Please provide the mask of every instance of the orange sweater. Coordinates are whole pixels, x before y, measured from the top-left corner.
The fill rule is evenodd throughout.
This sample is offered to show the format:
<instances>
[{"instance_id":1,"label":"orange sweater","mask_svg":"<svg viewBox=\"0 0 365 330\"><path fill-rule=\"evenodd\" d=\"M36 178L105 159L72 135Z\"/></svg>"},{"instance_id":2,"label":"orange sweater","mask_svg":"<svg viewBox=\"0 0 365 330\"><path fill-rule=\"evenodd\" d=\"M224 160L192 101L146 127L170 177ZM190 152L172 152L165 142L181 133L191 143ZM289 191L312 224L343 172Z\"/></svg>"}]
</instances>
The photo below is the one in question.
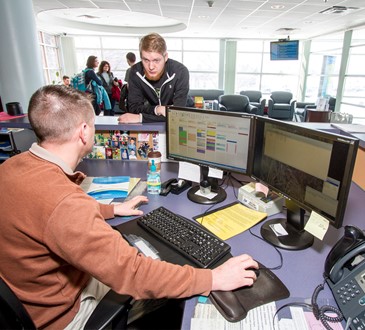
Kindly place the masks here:
<instances>
[{"instance_id":1,"label":"orange sweater","mask_svg":"<svg viewBox=\"0 0 365 330\"><path fill-rule=\"evenodd\" d=\"M79 307L79 295L92 276L104 283L119 293L132 295L135 299L162 298L160 297L181 298L197 294L208 295L212 285L211 270L197 269L187 266L181 267L142 256L134 248L129 246L119 233L111 228L104 220L113 217L113 206L100 204L83 192L79 185L85 176L80 172L73 173L68 166L44 149L34 144L29 151L13 157L0 166L0 248L2 252L0 256L0 274L22 301L38 328L64 328L73 318Z\"/></svg>"}]
</instances>

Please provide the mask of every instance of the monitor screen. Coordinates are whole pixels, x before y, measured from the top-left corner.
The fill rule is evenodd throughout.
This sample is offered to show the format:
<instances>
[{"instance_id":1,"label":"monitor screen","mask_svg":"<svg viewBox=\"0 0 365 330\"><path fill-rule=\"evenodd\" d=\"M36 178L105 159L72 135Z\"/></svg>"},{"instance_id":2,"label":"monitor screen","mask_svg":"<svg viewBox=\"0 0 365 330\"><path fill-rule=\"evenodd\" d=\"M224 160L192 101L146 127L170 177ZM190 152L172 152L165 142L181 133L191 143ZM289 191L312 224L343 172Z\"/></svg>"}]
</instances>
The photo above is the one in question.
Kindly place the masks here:
<instances>
[{"instance_id":1,"label":"monitor screen","mask_svg":"<svg viewBox=\"0 0 365 330\"><path fill-rule=\"evenodd\" d=\"M246 174L248 172L249 156L249 147L252 122L253 116L247 114L221 111L207 110L202 110L193 108L177 107L171 106L167 108L166 116L167 118L167 158L179 161L190 162L199 165L203 168L211 167L226 171Z\"/></svg>"},{"instance_id":2,"label":"monitor screen","mask_svg":"<svg viewBox=\"0 0 365 330\"><path fill-rule=\"evenodd\" d=\"M299 52L299 41L297 40L289 40L285 41L276 41L270 42L270 58L272 61L277 60L298 60Z\"/></svg>"},{"instance_id":3,"label":"monitor screen","mask_svg":"<svg viewBox=\"0 0 365 330\"><path fill-rule=\"evenodd\" d=\"M322 131L306 128L295 124L256 116L255 121L253 138L254 144L253 161L251 176L266 185L273 190L280 193L290 201L287 205L288 210L286 219L274 219L270 222L265 223L261 230L261 234L270 236L268 240L274 239L277 246L288 249L301 249L310 246L313 241L311 235L303 230L307 216L313 211L327 219L331 225L337 228L341 227L346 207L348 195L352 179L352 174L359 140L353 138ZM275 231L275 225L282 225L289 234L285 236L276 236ZM302 243L300 237L295 237L296 234L302 234L310 240Z\"/></svg>"}]
</instances>

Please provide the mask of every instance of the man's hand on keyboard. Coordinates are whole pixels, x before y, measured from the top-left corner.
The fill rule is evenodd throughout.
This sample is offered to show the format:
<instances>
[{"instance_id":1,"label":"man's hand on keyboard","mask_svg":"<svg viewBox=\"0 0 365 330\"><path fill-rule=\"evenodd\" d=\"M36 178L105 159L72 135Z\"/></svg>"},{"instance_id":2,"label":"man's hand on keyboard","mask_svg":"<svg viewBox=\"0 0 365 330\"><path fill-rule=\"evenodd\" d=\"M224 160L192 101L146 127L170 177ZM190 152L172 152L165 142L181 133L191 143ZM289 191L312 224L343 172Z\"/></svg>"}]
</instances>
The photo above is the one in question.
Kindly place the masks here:
<instances>
[{"instance_id":1,"label":"man's hand on keyboard","mask_svg":"<svg viewBox=\"0 0 365 330\"><path fill-rule=\"evenodd\" d=\"M114 204L114 214L120 216L141 215L143 215L143 211L139 210L138 211L138 206L144 203L148 203L148 198L145 196L136 196L131 199L127 201L122 203L118 203Z\"/></svg>"},{"instance_id":2,"label":"man's hand on keyboard","mask_svg":"<svg viewBox=\"0 0 365 330\"><path fill-rule=\"evenodd\" d=\"M220 290L221 291L226 291L233 290L240 287L245 286L252 286L257 278L255 274L252 270L246 270L250 268L258 269L258 264L250 255L244 254L236 257L232 257L223 264L216 268L212 270L213 281L212 284L212 291Z\"/></svg>"}]
</instances>

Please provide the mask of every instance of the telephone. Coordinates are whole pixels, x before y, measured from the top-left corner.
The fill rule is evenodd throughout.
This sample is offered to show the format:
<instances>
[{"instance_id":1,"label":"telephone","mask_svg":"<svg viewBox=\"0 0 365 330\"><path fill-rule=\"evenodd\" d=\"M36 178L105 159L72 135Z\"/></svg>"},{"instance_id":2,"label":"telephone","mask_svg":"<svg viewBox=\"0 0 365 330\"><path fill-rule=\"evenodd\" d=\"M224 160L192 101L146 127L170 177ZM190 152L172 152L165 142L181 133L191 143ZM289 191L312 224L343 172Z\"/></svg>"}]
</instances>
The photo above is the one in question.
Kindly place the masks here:
<instances>
[{"instance_id":1,"label":"telephone","mask_svg":"<svg viewBox=\"0 0 365 330\"><path fill-rule=\"evenodd\" d=\"M337 242L330 252L326 259L324 273L326 280L342 313L351 329L365 329L365 235L363 231L354 226L345 226L344 236Z\"/></svg>"}]
</instances>

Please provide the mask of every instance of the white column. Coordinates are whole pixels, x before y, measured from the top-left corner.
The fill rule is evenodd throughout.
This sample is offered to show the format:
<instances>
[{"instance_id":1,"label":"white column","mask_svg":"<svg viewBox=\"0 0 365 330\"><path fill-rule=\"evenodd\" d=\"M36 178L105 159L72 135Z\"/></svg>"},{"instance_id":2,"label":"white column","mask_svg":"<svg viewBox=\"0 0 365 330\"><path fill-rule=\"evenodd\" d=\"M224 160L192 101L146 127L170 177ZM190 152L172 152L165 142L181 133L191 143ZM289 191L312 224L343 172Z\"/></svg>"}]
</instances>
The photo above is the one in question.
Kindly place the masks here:
<instances>
[{"instance_id":1,"label":"white column","mask_svg":"<svg viewBox=\"0 0 365 330\"><path fill-rule=\"evenodd\" d=\"M44 80L40 50L37 37L37 32L33 8L32 0L0 0L0 32L1 36L0 59L0 95L5 112L6 110L6 103L13 102L20 102L25 113L27 111L29 100L32 94L40 87L44 85Z\"/></svg>"}]
</instances>

